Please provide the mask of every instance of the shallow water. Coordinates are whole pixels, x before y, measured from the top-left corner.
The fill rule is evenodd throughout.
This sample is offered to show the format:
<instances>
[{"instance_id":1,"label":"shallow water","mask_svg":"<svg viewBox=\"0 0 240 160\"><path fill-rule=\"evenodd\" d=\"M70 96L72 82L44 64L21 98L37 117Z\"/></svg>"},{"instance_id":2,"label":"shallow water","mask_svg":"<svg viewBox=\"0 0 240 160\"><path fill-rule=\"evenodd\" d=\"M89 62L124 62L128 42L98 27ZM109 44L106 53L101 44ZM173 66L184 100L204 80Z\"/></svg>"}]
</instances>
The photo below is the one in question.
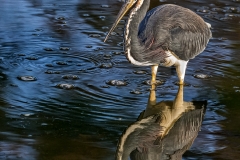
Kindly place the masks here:
<instances>
[{"instance_id":1,"label":"shallow water","mask_svg":"<svg viewBox=\"0 0 240 160\"><path fill-rule=\"evenodd\" d=\"M146 108L150 87L142 82L150 79L150 67L139 67L129 64L122 52L122 31L124 24L123 20L107 43L103 43L103 39L122 5L120 1L74 0L69 1L21 0L13 2L0 0L0 119L0 159L64 159L109 160L114 159L117 142L125 128L136 121L139 114ZM208 105L201 129L191 148L183 155L183 159L237 159L240 155L240 118L239 114L240 80L240 0L224 0L214 1L198 0L176 1L167 0L164 2L152 1L151 8L163 3L173 3L190 8L196 12L212 25L213 36L204 52L189 62L185 80L188 85L184 87L184 97L185 101L202 100L208 100ZM162 85L158 86L156 94L158 101L167 100L173 100L179 87L174 84L177 80L175 69L161 67L158 73L158 79L166 82ZM117 80L125 84L121 86L111 85L110 80ZM199 74L210 75L207 79L195 78Z\"/></svg>"}]
</instances>

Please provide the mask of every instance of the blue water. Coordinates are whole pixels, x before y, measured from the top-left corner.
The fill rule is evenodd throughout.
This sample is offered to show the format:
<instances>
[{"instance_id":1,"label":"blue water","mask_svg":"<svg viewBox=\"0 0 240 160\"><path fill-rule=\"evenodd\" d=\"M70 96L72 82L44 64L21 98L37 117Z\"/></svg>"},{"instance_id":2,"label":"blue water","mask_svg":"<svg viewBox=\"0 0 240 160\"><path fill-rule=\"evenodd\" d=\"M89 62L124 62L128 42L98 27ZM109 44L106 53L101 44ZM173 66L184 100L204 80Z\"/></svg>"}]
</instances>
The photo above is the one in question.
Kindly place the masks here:
<instances>
[{"instance_id":1,"label":"blue water","mask_svg":"<svg viewBox=\"0 0 240 160\"><path fill-rule=\"evenodd\" d=\"M94 0L86 1L82 0L58 1L30 0L8 1L0 0L0 134L0 159L52 159L109 160L114 159L117 143L123 131L136 120L139 114L146 108L150 86L143 84L143 82L150 79L150 67L138 67L128 63L122 51L122 30L124 26L123 20L115 31L115 35L110 37L110 41L104 44L103 39L111 26L123 2L105 0L101 1ZM208 104L201 129L191 148L183 155L183 159L237 159L240 155L239 103L240 91L240 54L240 4L237 0L229 1L225 0L217 1L174 1L168 0L163 3L174 3L192 9L212 25L213 36L204 52L189 62L185 80L188 85L184 87L184 101L207 100ZM159 68L157 79L167 81L162 85L157 87L156 96L158 101L175 99L178 87L175 83L178 79L174 68ZM106 83L111 80L118 80L127 82L127 86L112 86ZM195 79L194 74L201 74L212 75L207 79ZM18 77L30 76L36 81L22 81ZM160 1L152 1L151 8L160 5ZM137 75L136 71L146 71ZM137 90L142 94L133 94Z\"/></svg>"}]
</instances>

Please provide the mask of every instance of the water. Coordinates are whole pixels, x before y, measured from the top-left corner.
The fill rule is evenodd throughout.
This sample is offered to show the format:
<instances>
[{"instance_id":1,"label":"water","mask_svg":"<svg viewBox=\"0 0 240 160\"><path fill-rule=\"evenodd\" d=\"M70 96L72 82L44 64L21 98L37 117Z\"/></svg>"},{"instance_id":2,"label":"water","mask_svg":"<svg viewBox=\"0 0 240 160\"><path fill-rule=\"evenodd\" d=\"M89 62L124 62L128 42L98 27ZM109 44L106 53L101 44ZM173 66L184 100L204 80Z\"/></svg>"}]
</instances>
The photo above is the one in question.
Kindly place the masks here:
<instances>
[{"instance_id":1,"label":"water","mask_svg":"<svg viewBox=\"0 0 240 160\"><path fill-rule=\"evenodd\" d=\"M13 2L0 0L0 93L0 159L65 159L110 160L114 158L118 140L125 129L136 120L139 114L146 108L150 88L144 82L150 79L150 67L137 67L128 63L122 52L122 30L124 26L123 20L107 42L103 44L103 39L123 3L118 1L76 0L67 1L22 0ZM213 36L204 52L196 58L189 62L185 80L188 85L184 87L184 101L196 101L208 100L208 104L202 124L201 130L190 149L183 154L183 159L238 159L240 152L239 106L240 86L239 54L240 48L240 4L239 0L203 1L194 0L190 1L174 1L168 0L164 2L152 1L151 8L163 3L175 3L190 8L196 12L212 25ZM164 80L164 84L157 87L156 97L158 101L167 100L173 100L177 94L178 86L174 84L178 79L174 69L161 67L158 73L158 80ZM127 85L111 85L107 82L116 80ZM209 75L207 79L197 78L193 75Z\"/></svg>"}]
</instances>

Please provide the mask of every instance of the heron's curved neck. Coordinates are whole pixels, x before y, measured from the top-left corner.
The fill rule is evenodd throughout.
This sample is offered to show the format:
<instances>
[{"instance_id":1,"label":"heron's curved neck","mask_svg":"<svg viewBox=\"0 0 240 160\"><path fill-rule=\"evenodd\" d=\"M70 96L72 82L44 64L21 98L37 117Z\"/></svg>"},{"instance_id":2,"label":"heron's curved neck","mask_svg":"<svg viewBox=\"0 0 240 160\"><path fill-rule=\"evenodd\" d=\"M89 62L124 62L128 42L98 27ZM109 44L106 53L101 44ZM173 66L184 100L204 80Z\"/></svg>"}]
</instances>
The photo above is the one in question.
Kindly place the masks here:
<instances>
[{"instance_id":1,"label":"heron's curved neck","mask_svg":"<svg viewBox=\"0 0 240 160\"><path fill-rule=\"evenodd\" d=\"M129 49L130 47L131 53L131 54L138 53L143 50L143 46L141 46L141 42L139 41L138 34L139 25L140 23L144 18L149 8L150 2L150 0L138 0L135 5L135 7L131 10L127 23L126 22L125 35L124 39L125 41L125 51Z\"/></svg>"}]
</instances>

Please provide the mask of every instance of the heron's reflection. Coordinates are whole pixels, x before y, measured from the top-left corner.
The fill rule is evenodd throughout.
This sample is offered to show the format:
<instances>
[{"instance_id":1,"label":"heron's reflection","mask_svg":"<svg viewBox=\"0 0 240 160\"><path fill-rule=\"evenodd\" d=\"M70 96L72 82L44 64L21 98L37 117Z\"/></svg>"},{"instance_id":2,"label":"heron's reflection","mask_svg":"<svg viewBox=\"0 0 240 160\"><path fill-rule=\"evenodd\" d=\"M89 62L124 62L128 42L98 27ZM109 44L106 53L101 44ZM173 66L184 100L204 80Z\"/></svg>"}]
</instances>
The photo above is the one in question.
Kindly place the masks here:
<instances>
[{"instance_id":1,"label":"heron's reflection","mask_svg":"<svg viewBox=\"0 0 240 160\"><path fill-rule=\"evenodd\" d=\"M171 160L181 159L184 152L189 149L197 135L201 127L203 116L204 115L207 103L206 101L199 101L187 102L183 101L183 85L180 85L176 96L173 101L162 101L158 103L156 101L155 89L151 89L146 110L141 113L138 118L137 121L128 127L121 137L117 148L116 159L119 160L127 160L129 157L133 160L152 160L173 159Z\"/></svg>"}]
</instances>

